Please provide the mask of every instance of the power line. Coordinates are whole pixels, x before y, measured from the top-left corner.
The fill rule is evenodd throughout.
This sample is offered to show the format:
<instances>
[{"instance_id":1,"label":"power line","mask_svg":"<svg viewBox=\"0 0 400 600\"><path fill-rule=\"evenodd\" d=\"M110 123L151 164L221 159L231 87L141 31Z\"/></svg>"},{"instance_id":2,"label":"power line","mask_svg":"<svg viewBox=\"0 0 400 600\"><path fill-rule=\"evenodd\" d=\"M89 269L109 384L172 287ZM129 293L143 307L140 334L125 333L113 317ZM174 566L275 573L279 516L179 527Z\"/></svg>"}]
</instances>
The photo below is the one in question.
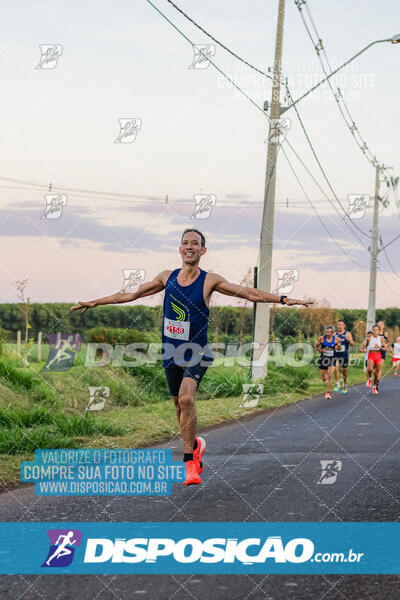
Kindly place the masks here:
<instances>
[{"instance_id":1,"label":"power line","mask_svg":"<svg viewBox=\"0 0 400 600\"><path fill-rule=\"evenodd\" d=\"M234 57L241 62L254 70L272 80L272 76L253 65L238 55L223 44L209 33L195 21L171 0L167 0L171 5L189 21L196 27L217 44ZM268 66L268 71L271 72L272 68Z\"/></svg>"},{"instance_id":2,"label":"power line","mask_svg":"<svg viewBox=\"0 0 400 600\"><path fill-rule=\"evenodd\" d=\"M69 187L59 188L56 189L62 189L71 193L80 194L91 194L101 198L102 199L115 199L114 196L117 196L119 198L126 198L127 200L133 198L134 196L130 194L124 194L105 192L101 192L98 190L91 190L68 188ZM237 85L232 81L211 59L210 62L219 72L223 74L226 79L231 82L233 86L239 90L253 105L255 105L258 110L261 111L264 117L268 118L264 111ZM161 12L150 0L146 0L160 15L194 47L195 46L192 41ZM32 182L23 182L20 180L14 180L10 178L5 178L5 177L1 179L9 181L14 181L20 183L28 184L42 188L47 189L47 184L36 184ZM302 163L307 171L317 184L324 194L328 199L332 206L334 206L330 199L324 192L310 172L308 168ZM187 18L197 26L195 22L182 11L179 11ZM246 62L247 65L257 70L257 68L252 65ZM172 5L178 9L178 7L171 2ZM294 148L290 145L291 149L295 152ZM161 199L154 198L156 200L163 200L163 198ZM203 30L207 35L212 36ZM336 199L340 202L335 193ZM220 45L226 49L226 47L221 44ZM258 71L265 75L262 71L258 70ZM307 135L309 143L311 143L308 136ZM138 196L139 198L143 198L143 196ZM351 230L350 228L351 233L355 233ZM148 197L152 199L154 197ZM325 173L325 177L327 180L326 175ZM322 172L324 170L321 168ZM335 206L335 210L337 210ZM360 243L362 243L360 239Z\"/></svg>"},{"instance_id":3,"label":"power line","mask_svg":"<svg viewBox=\"0 0 400 600\"><path fill-rule=\"evenodd\" d=\"M255 101L245 92L227 75L208 57L205 57L209 62L216 69L237 89L260 111L263 113L264 117L269 120L268 116L261 107L259 107ZM172 22L157 6L155 6L150 0L146 0L169 24L187 41L188 41L194 49L196 45Z\"/></svg>"},{"instance_id":4,"label":"power line","mask_svg":"<svg viewBox=\"0 0 400 600\"><path fill-rule=\"evenodd\" d=\"M345 215L348 217L348 215L332 187L313 147L312 144L299 115L297 110L297 114L301 124L307 140L311 148L316 160L319 167L324 177L328 184L336 199L340 205ZM218 67L210 59L210 63L214 65L238 90L242 93L266 116L267 116L265 112L259 107L254 102L240 87L232 82L229 77L224 74L222 70ZM194 47L194 43L169 20L150 0L146 0L163 17ZM211 35L185 13L177 7L177 5L170 0L166 0L169 2L187 18L187 19L211 38L214 39ZM351 228L348 223L345 221L350 230L352 234L356 236L360 243L365 247L360 238L355 233ZM249 63L245 62L249 67L254 69L259 72L261 71ZM360 232L369 237L366 233L361 230L356 224L353 224ZM332 206L337 210L333 203L332 202ZM330 201L329 197L323 192L329 200ZM294 150L292 146L287 142L293 150ZM225 49L226 49L226 46L221 46ZM230 51L231 54L235 54L234 53ZM290 94L288 87L287 90ZM265 73L261 73L265 75Z\"/></svg>"},{"instance_id":5,"label":"power line","mask_svg":"<svg viewBox=\"0 0 400 600\"><path fill-rule=\"evenodd\" d=\"M350 112L348 105L344 99L342 91L338 85L335 85L336 91L334 90L330 77L328 83L344 121L359 148L372 166L376 167L379 163L375 156L370 150L365 139L361 134ZM329 77L322 58L321 53L323 54L330 74L333 72L327 54L323 41L317 29L308 4L307 0L293 0L298 9L302 21L320 62L325 77ZM304 4L309 20L317 38L317 42L313 37L311 32L308 26L302 8ZM386 168L382 167L381 171L387 172ZM384 176L386 182L389 176Z\"/></svg>"},{"instance_id":6,"label":"power line","mask_svg":"<svg viewBox=\"0 0 400 600\"><path fill-rule=\"evenodd\" d=\"M54 195L64 192L69 196L87 198L91 199L112 201L133 203L138 205L151 202L165 204L165 196L145 196L130 194L116 193L116 198L112 192L88 190L84 192L75 188L53 185L51 190ZM4 189L14 191L31 191L44 192L48 191L48 186L40 184L35 184L32 186L5 185L0 182L0 190ZM222 207L243 208L260 208L264 205L262 201L248 201L244 204L239 204L228 198L226 202L218 201L218 206ZM288 208L301 208L309 206L307 202L301 199L277 200L276 205ZM193 198L176 198L168 196L169 201L173 201L173 204L179 203L188 205L193 203ZM320 210L331 210L331 204L322 199L318 199L318 205Z\"/></svg>"},{"instance_id":7,"label":"power line","mask_svg":"<svg viewBox=\"0 0 400 600\"><path fill-rule=\"evenodd\" d=\"M310 171L307 166L297 152L292 145L288 142L288 145L299 161L323 194L330 200L329 198L321 187L318 182ZM358 241L363 247L364 249L368 249L367 248L359 236L354 232L350 229L350 232L354 235L355 235ZM336 211L342 219L343 219L344 223L348 225L348 222L344 220L341 214L337 211L336 207L334 207Z\"/></svg>"},{"instance_id":8,"label":"power line","mask_svg":"<svg viewBox=\"0 0 400 600\"><path fill-rule=\"evenodd\" d=\"M230 54L253 70L271 79L273 78L267 73L261 70L254 65L245 60L219 41L193 19L171 0L166 0L190 22L207 36L214 41ZM346 217L348 218L348 214L338 199L319 162L309 138L306 133L304 125L301 121L298 111L296 112L313 153L326 180L336 199L339 203ZM360 135L356 126L352 118L339 88L337 88L339 97L341 97L352 123L350 127L346 120L346 123L353 135L357 132ZM302 3L306 4L306 0L295 0L295 3L298 7L304 23L311 39L318 54L317 46L311 36L301 12ZM362 144L358 144L363 152L369 150L364 139L360 136ZM318 37L318 33L307 5L306 8L315 31ZM363 231L354 223L352 223L354 227L360 231L364 235L369 238L369 235ZM328 80L340 110L342 111L338 99L333 91L330 80ZM283 83L286 87L288 95L293 102L286 80ZM376 157L374 157L370 160L375 167L377 163ZM330 71L332 72L325 50L322 45ZM323 63L320 59L325 75L327 76ZM381 171L387 171L386 167L382 166ZM388 181L387 176L384 180ZM321 39L318 41L322 43ZM342 113L344 118L346 116Z\"/></svg>"},{"instance_id":9,"label":"power line","mask_svg":"<svg viewBox=\"0 0 400 600\"><path fill-rule=\"evenodd\" d=\"M400 278L400 276L393 266L387 253L386 248L383 246L382 239L381 237L381 244L382 246L381 251L382 249L384 253L387 261L392 271L396 276Z\"/></svg>"},{"instance_id":10,"label":"power line","mask_svg":"<svg viewBox=\"0 0 400 600\"><path fill-rule=\"evenodd\" d=\"M303 186L294 169L283 147L281 149L284 155L295 178L303 192L313 211L315 215L329 236L340 250L344 254L357 265L364 269L368 268L361 264L355 259L345 251L336 239L331 233L329 229L324 222L320 217L312 202Z\"/></svg>"},{"instance_id":11,"label":"power line","mask_svg":"<svg viewBox=\"0 0 400 600\"><path fill-rule=\"evenodd\" d=\"M102 200L118 202L126 202L136 204L148 204L152 202L155 204L158 203L165 204L165 196L161 197L155 197L137 196L137 198L141 198L142 200L137 199L137 200L126 198L117 198L109 196L99 195L77 192L74 190L65 190L65 188L54 186L52 190L53 194L56 195L66 191L68 191L68 196L86 198L90 200ZM261 208L264 204L261 202L249 202L245 204L238 204L228 200L228 202L218 202L218 206L222 207L243 208ZM5 186L0 183L0 189L3 189L19 191L33 191L44 192L44 189L33 187L27 187ZM177 199L169 204L173 205L177 203L181 205L193 205L193 198L188 199L182 198L184 199ZM173 198L169 197L169 200L174 200Z\"/></svg>"},{"instance_id":12,"label":"power line","mask_svg":"<svg viewBox=\"0 0 400 600\"><path fill-rule=\"evenodd\" d=\"M392 240L383 246L382 249L383 251L386 248L399 238L400 238L400 232L399 234L395 236Z\"/></svg>"},{"instance_id":13,"label":"power line","mask_svg":"<svg viewBox=\"0 0 400 600\"><path fill-rule=\"evenodd\" d=\"M167 0L170 4L195 26L211 39L215 41L223 48L248 66L252 69L268 77L266 73L246 61L217 40L195 21L175 4L172 0ZM343 206L336 194L320 162L302 121L299 114L296 106L295 105L296 113L304 133L319 167L324 177L336 200L339 204L345 216L349 219L349 215ZM356 224L350 221L354 227L364 235L369 238L370 236L366 233ZM289 98L292 99L287 83L286 81L284 84L286 88ZM338 211L332 202L332 206L338 213ZM349 227L350 231L354 236L354 231ZM330 202L331 202L328 196L326 196ZM358 238L361 244L361 240Z\"/></svg>"},{"instance_id":14,"label":"power line","mask_svg":"<svg viewBox=\"0 0 400 600\"><path fill-rule=\"evenodd\" d=\"M316 152L299 113L298 109L296 105L294 105L295 112L314 157L326 181L336 200L340 206L344 214L348 221L345 220L341 214L341 217L347 225L351 222L354 227L361 233L370 239L370 236L366 233L357 225L350 219L349 214L345 209L342 204L335 192L324 170ZM320 189L331 203L334 209L340 214L336 207L318 184L317 184ZM286 85L286 90L290 99L292 99L289 88ZM355 234L358 240L362 243L359 237L350 229L354 235ZM289 147L291 142L288 142Z\"/></svg>"},{"instance_id":15,"label":"power line","mask_svg":"<svg viewBox=\"0 0 400 600\"><path fill-rule=\"evenodd\" d=\"M7 189L22 189L42 191L50 193L63 192L81 194L86 195L107 196L129 199L136 198L136 199L153 200L164 200L165 197L138 195L126 193L112 192L101 190L96 190L76 188L68 186L51 184L51 190L49 190L49 184L39 183L2 176L0 176L0 180L14 183L22 185L27 187L21 188L15 188L12 186L6 186L0 183L0 187Z\"/></svg>"}]
</instances>

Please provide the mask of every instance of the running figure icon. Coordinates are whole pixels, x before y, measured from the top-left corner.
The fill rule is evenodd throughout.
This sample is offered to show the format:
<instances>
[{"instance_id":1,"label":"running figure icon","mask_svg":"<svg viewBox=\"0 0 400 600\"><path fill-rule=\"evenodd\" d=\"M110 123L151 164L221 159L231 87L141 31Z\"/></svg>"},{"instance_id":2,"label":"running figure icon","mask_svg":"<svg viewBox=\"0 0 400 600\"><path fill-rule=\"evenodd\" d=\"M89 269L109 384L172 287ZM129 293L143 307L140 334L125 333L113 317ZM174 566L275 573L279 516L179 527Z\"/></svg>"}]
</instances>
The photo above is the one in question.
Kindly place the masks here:
<instances>
[{"instance_id":1,"label":"running figure icon","mask_svg":"<svg viewBox=\"0 0 400 600\"><path fill-rule=\"evenodd\" d=\"M73 531L69 531L67 535L60 535L55 543L57 545L57 549L55 551L48 559L45 564L49 566L51 561L55 558L60 558L64 556L72 554L72 550L66 546L70 545L74 545L78 541L75 539L71 539L74 535ZM60 543L61 538L63 541Z\"/></svg>"}]
</instances>

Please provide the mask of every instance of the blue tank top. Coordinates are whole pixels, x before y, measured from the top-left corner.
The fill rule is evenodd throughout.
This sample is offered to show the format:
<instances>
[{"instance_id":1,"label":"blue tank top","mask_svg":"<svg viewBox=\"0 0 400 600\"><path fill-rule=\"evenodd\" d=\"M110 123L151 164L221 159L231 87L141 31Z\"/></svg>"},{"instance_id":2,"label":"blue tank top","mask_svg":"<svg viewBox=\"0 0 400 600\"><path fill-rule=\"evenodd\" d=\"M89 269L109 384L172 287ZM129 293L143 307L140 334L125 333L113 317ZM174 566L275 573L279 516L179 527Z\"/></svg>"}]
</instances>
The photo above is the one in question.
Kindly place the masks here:
<instances>
[{"instance_id":1,"label":"blue tank top","mask_svg":"<svg viewBox=\"0 0 400 600\"><path fill-rule=\"evenodd\" d=\"M321 346L321 348L328 348L323 354L323 356L334 356L335 348L335 336L333 336L331 341L329 342L327 341L326 336L325 334Z\"/></svg>"},{"instance_id":2,"label":"blue tank top","mask_svg":"<svg viewBox=\"0 0 400 600\"><path fill-rule=\"evenodd\" d=\"M336 337L340 340L341 348L341 350L337 350L336 349L335 354L340 356L345 357L348 355L349 342L346 338L346 330L343 334L336 333Z\"/></svg>"},{"instance_id":3,"label":"blue tank top","mask_svg":"<svg viewBox=\"0 0 400 600\"><path fill-rule=\"evenodd\" d=\"M207 335L209 315L209 309L205 303L203 294L206 271L201 269L198 277L189 286L181 286L177 280L180 269L173 270L166 283L163 310L162 340L163 348L163 367L184 366L188 367L203 361L213 361L213 354L207 343Z\"/></svg>"}]
</instances>

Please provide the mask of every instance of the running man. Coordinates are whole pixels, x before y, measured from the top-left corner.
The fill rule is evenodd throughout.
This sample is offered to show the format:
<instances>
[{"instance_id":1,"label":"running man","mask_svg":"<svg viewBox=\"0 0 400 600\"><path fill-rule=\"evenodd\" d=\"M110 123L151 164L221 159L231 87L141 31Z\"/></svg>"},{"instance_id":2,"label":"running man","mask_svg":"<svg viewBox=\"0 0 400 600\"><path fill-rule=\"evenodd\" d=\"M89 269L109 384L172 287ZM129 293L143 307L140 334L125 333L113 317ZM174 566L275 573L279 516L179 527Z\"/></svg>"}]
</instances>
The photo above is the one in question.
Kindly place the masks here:
<instances>
[{"instance_id":1,"label":"running man","mask_svg":"<svg viewBox=\"0 0 400 600\"><path fill-rule=\"evenodd\" d=\"M381 350L386 351L387 348L385 340L379 334L379 325L374 325L372 329L372 334L369 339L369 341L365 340L362 347L362 351L368 351L367 368L367 381L366 385L369 389L372 386L372 394L378 394L378 384L381 374L383 360L382 359ZM374 375L374 383L372 384L372 372Z\"/></svg>"},{"instance_id":2,"label":"running man","mask_svg":"<svg viewBox=\"0 0 400 600\"><path fill-rule=\"evenodd\" d=\"M74 353L77 352L76 342L74 340L74 336L70 335L67 339L62 339L56 344L55 348L56 352L53 357L43 368L43 370L50 370L50 368L54 363L58 363L66 360L71 361L73 356L70 352Z\"/></svg>"},{"instance_id":3,"label":"running man","mask_svg":"<svg viewBox=\"0 0 400 600\"><path fill-rule=\"evenodd\" d=\"M210 298L213 292L219 292L226 295L244 298L252 302L265 302L308 306L313 302L295 299L268 293L255 288L247 287L228 282L225 278L214 273L209 273L199 268L200 259L206 252L205 238L201 232L193 228L188 228L183 233L179 250L182 261L181 268L162 271L152 281L141 284L135 293L118 292L109 296L88 302L80 302L70 310L85 310L102 305L129 302L158 293L165 289L163 309L163 323L162 340L163 364L167 381L175 406L184 446L184 461L186 465L186 485L201 483L200 474L203 470L202 457L205 447L205 441L196 434L197 416L195 402L195 395L203 376L213 359L212 352L207 343L207 334Z\"/></svg>"},{"instance_id":4,"label":"running man","mask_svg":"<svg viewBox=\"0 0 400 600\"><path fill-rule=\"evenodd\" d=\"M400 336L397 336L395 342L391 344L392 352L392 365L394 372L394 376L398 377L398 371L400 363Z\"/></svg>"},{"instance_id":5,"label":"running man","mask_svg":"<svg viewBox=\"0 0 400 600\"><path fill-rule=\"evenodd\" d=\"M315 344L315 349L321 353L321 355L318 361L318 365L321 371L322 381L326 383L327 387L325 395L325 399L331 399L331 393L332 377L336 362L335 353L336 351L341 350L341 344L339 339L334 334L334 330L333 326L327 326L325 330L325 335L321 335Z\"/></svg>"},{"instance_id":6,"label":"running man","mask_svg":"<svg viewBox=\"0 0 400 600\"><path fill-rule=\"evenodd\" d=\"M343 394L347 394L347 378L349 354L349 346L354 346L354 343L351 332L346 330L345 324L343 320L339 320L337 323L337 330L335 335L337 339L339 339L341 346L341 350L335 350L335 360L336 358L335 371L336 385L334 391L340 391L339 376L340 366L342 370L343 382L343 386L341 390Z\"/></svg>"},{"instance_id":7,"label":"running man","mask_svg":"<svg viewBox=\"0 0 400 600\"><path fill-rule=\"evenodd\" d=\"M55 543L57 547L54 553L49 558L46 562L47 565L50 566L50 562L55 558L60 558L66 555L71 554L71 550L66 546L71 545L71 546L75 544L77 540L72 539L74 534L73 535L73 531L69 531L67 535L60 534L60 535ZM59 541L62 539L62 542Z\"/></svg>"}]
</instances>

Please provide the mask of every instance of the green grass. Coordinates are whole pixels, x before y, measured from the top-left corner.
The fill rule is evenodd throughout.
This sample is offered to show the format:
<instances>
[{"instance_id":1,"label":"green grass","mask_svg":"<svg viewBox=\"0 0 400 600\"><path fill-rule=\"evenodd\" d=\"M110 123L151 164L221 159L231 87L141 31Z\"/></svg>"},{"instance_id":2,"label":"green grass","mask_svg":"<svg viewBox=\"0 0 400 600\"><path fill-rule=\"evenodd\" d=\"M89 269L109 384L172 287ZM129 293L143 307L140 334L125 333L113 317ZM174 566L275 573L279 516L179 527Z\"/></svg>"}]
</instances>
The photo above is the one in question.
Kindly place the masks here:
<instances>
[{"instance_id":1,"label":"green grass","mask_svg":"<svg viewBox=\"0 0 400 600\"><path fill-rule=\"evenodd\" d=\"M35 407L31 410L21 407L14 408L10 407L0 408L0 454L17 454L42 448L73 448L82 446L82 442L75 438L91 436L98 434L110 436L122 435L124 428L114 426L109 423L95 420L93 416L88 414L82 415L69 415L61 413L53 413L43 407Z\"/></svg>"},{"instance_id":2,"label":"green grass","mask_svg":"<svg viewBox=\"0 0 400 600\"><path fill-rule=\"evenodd\" d=\"M234 396L238 396L242 394L242 384L251 383L250 373L248 369L238 368L226 368L222 366L216 366L208 369L202 382L202 389L203 393L210 397L221 398Z\"/></svg>"},{"instance_id":3,"label":"green grass","mask_svg":"<svg viewBox=\"0 0 400 600\"><path fill-rule=\"evenodd\" d=\"M84 367L84 347L70 371L41 374L44 361L26 367L13 355L0 356L0 469L3 480L8 483L19 482L19 461L32 459L34 450L40 448L120 448L141 447L180 435L174 406L170 398L162 367L145 366L133 369L110 367ZM268 377L264 382L264 392L256 408L242 407L242 384L250 382L248 368L222 366L217 359L216 366L208 369L197 396L198 427L202 428L241 418L246 415L283 406L325 391L319 369L312 365L305 367L276 367L275 363L270 364ZM85 412L89 397L88 386L109 386L110 396L103 411L96 413ZM365 374L361 366L349 368L349 385L365 381ZM387 363L384 374L391 368Z\"/></svg>"}]
</instances>

